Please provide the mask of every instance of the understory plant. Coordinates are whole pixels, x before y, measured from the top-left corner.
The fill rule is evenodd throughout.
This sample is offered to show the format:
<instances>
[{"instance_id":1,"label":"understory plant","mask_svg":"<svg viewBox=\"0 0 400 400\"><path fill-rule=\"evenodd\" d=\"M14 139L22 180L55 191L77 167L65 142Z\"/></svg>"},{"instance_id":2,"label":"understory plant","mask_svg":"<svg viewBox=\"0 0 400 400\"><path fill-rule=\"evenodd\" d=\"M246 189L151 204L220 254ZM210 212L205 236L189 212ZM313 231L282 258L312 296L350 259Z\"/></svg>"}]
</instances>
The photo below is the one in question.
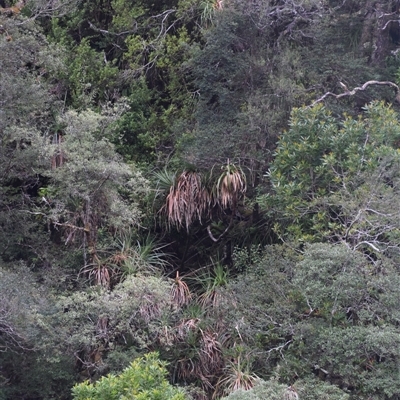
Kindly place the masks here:
<instances>
[{"instance_id":1,"label":"understory plant","mask_svg":"<svg viewBox=\"0 0 400 400\"><path fill-rule=\"evenodd\" d=\"M166 363L160 360L157 353L149 353L143 357L135 360L123 371L118 375L108 375L93 383L86 381L74 386L72 393L74 400L126 400L130 399L145 400L185 400L187 398L183 391L169 384L166 378L167 374Z\"/></svg>"}]
</instances>

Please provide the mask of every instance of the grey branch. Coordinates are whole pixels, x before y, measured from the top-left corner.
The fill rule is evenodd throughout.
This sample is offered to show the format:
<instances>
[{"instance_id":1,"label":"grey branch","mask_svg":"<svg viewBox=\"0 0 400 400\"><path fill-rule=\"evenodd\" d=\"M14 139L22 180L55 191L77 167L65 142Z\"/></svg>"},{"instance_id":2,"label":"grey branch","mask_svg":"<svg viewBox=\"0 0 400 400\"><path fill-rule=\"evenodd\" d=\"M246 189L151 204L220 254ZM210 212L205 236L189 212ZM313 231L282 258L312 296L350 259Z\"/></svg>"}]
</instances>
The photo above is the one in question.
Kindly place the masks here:
<instances>
[{"instance_id":1,"label":"grey branch","mask_svg":"<svg viewBox=\"0 0 400 400\"><path fill-rule=\"evenodd\" d=\"M283 355L282 350L291 343L293 342L293 339L290 339L285 343L281 345L274 348L269 349L267 352L268 354L274 351L279 351L279 352L284 359Z\"/></svg>"},{"instance_id":2,"label":"grey branch","mask_svg":"<svg viewBox=\"0 0 400 400\"><path fill-rule=\"evenodd\" d=\"M27 344L25 339L12 322L12 315L17 311L5 303L9 300L2 298L0 298L1 303L0 310L0 352L5 352L9 350L14 351L18 349L27 350L32 350Z\"/></svg>"},{"instance_id":3,"label":"grey branch","mask_svg":"<svg viewBox=\"0 0 400 400\"><path fill-rule=\"evenodd\" d=\"M386 22L386 23L382 29L382 31L386 29L390 23L394 22L399 23L400 21L400 20L390 20Z\"/></svg>"},{"instance_id":4,"label":"grey branch","mask_svg":"<svg viewBox=\"0 0 400 400\"><path fill-rule=\"evenodd\" d=\"M137 32L137 24L135 20L135 29L131 30L124 31L120 32L117 33L102 29L99 28L95 26L92 22L88 21L89 25L94 31L99 32L105 35L121 36L123 35L132 34L136 32Z\"/></svg>"},{"instance_id":5,"label":"grey branch","mask_svg":"<svg viewBox=\"0 0 400 400\"><path fill-rule=\"evenodd\" d=\"M232 220L231 220L229 225L228 226L224 231L222 234L220 234L218 238L215 238L211 231L211 225L207 226L207 231L210 238L215 242L219 242L224 236L228 231L232 225Z\"/></svg>"},{"instance_id":6,"label":"grey branch","mask_svg":"<svg viewBox=\"0 0 400 400\"><path fill-rule=\"evenodd\" d=\"M309 107L310 108L317 104L318 103L324 101L327 97L331 96L337 98L335 99L339 99L346 96L351 96L355 94L360 91L363 91L367 89L367 87L374 85L384 85L393 87L396 91L396 98L399 94L399 86L392 82L388 81L378 81L372 80L364 83L362 86L354 88L353 90L348 90L343 93L339 94L337 94L330 92L325 93L325 94L313 102Z\"/></svg>"}]
</instances>

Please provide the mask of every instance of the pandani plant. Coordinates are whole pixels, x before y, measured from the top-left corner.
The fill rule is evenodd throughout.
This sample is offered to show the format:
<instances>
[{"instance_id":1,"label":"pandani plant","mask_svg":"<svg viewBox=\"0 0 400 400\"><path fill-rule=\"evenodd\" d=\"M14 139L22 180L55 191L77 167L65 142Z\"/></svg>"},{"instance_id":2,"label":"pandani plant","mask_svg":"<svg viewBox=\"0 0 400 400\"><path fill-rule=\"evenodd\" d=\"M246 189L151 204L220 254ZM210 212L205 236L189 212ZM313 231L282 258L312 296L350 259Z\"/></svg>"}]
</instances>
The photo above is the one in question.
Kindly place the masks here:
<instances>
[{"instance_id":1,"label":"pandani plant","mask_svg":"<svg viewBox=\"0 0 400 400\"><path fill-rule=\"evenodd\" d=\"M244 195L247 189L246 180L245 174L241 168L231 163L228 158L227 164L221 167L222 172L217 181L216 186L216 190L217 200L219 204L222 209L230 209L233 211L237 209L238 203Z\"/></svg>"},{"instance_id":2,"label":"pandani plant","mask_svg":"<svg viewBox=\"0 0 400 400\"><path fill-rule=\"evenodd\" d=\"M228 160L226 165L221 167L222 171L216 179L211 178L214 174L212 169L210 174L211 179L206 179L205 176L195 171L184 170L182 173L176 176L163 172L155 175L158 180L157 187L163 191L167 191L165 186L170 185L164 206L160 209L162 214L166 215L169 227L174 226L178 228L185 227L188 232L190 226L196 221L202 222L203 219L211 218L213 208L216 206L223 210L231 209L232 213L237 209L239 203L243 198L247 188L246 181L246 177L243 171L240 167L233 164Z\"/></svg>"},{"instance_id":3,"label":"pandani plant","mask_svg":"<svg viewBox=\"0 0 400 400\"><path fill-rule=\"evenodd\" d=\"M221 395L227 395L240 389L247 391L253 388L253 387L259 378L252 370L251 354L247 353L246 355L245 349L240 345L235 345L231 350L233 353L226 363L222 374L217 383L213 398L215 398Z\"/></svg>"},{"instance_id":4,"label":"pandani plant","mask_svg":"<svg viewBox=\"0 0 400 400\"><path fill-rule=\"evenodd\" d=\"M171 291L171 295L173 302L176 306L178 308L179 308L189 303L190 299L191 299L192 295L188 286L186 282L182 280L182 279L179 275L179 271L177 271Z\"/></svg>"},{"instance_id":5,"label":"pandani plant","mask_svg":"<svg viewBox=\"0 0 400 400\"><path fill-rule=\"evenodd\" d=\"M187 231L188 231L191 224L196 220L201 221L204 215L206 215L209 211L212 203L212 199L207 189L203 183L202 178L200 173L192 171L183 171L177 178L174 185L169 190L163 210L166 214L169 225L173 225L178 228L185 227Z\"/></svg>"}]
</instances>

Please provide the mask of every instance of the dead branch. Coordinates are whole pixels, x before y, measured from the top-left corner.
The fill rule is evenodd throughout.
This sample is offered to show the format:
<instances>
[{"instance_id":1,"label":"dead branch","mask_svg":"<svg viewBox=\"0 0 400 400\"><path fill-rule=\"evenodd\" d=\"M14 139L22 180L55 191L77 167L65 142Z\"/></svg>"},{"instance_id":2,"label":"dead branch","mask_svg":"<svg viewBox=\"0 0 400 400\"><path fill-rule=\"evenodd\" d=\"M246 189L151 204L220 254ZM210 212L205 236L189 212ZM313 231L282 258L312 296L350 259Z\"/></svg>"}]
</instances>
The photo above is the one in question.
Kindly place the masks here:
<instances>
[{"instance_id":1,"label":"dead branch","mask_svg":"<svg viewBox=\"0 0 400 400\"><path fill-rule=\"evenodd\" d=\"M284 359L284 357L282 351L283 349L291 343L293 342L293 339L290 339L285 343L274 348L269 349L267 352L269 354L274 351L279 351L279 352Z\"/></svg>"},{"instance_id":2,"label":"dead branch","mask_svg":"<svg viewBox=\"0 0 400 400\"><path fill-rule=\"evenodd\" d=\"M394 22L399 23L400 21L398 20L389 20L389 22L388 20L382 29L381 29L382 31L386 29L390 23Z\"/></svg>"},{"instance_id":3,"label":"dead branch","mask_svg":"<svg viewBox=\"0 0 400 400\"><path fill-rule=\"evenodd\" d=\"M135 29L131 30L124 31L120 32L113 32L103 29L101 29L95 26L92 22L88 21L89 25L94 31L99 32L105 35L121 36L125 35L132 34L136 33L138 29L137 28L137 23L135 20Z\"/></svg>"},{"instance_id":4,"label":"dead branch","mask_svg":"<svg viewBox=\"0 0 400 400\"><path fill-rule=\"evenodd\" d=\"M69 0L65 1L55 0L49 0L47 1L36 2L36 6L34 10L34 16L35 18L47 16L54 17L60 17L64 16L76 8L82 0Z\"/></svg>"},{"instance_id":5,"label":"dead branch","mask_svg":"<svg viewBox=\"0 0 400 400\"><path fill-rule=\"evenodd\" d=\"M16 312L15 308L5 303L9 302L4 297L0 298L1 303L0 310L0 352L24 350L32 350L32 348L28 345L26 340L23 335L19 332L14 324L13 325L12 318L13 314Z\"/></svg>"},{"instance_id":6,"label":"dead branch","mask_svg":"<svg viewBox=\"0 0 400 400\"><path fill-rule=\"evenodd\" d=\"M233 222L232 219L231 219L229 224L225 230L217 237L219 238L215 238L211 231L211 225L207 226L207 231L209 236L214 242L218 242L224 237L231 227Z\"/></svg>"},{"instance_id":7,"label":"dead branch","mask_svg":"<svg viewBox=\"0 0 400 400\"><path fill-rule=\"evenodd\" d=\"M325 93L325 94L313 102L308 108L312 108L314 106L318 103L324 101L327 97L331 96L337 98L335 99L339 99L346 96L352 96L357 93L357 92L366 90L368 86L377 85L384 85L393 87L396 91L396 99L400 96L399 90L399 86L392 82L388 81L377 81L373 80L365 83L362 86L354 88L353 90L347 90L343 93L339 94L337 94L330 92ZM342 87L346 87L342 84L341 85Z\"/></svg>"}]
</instances>

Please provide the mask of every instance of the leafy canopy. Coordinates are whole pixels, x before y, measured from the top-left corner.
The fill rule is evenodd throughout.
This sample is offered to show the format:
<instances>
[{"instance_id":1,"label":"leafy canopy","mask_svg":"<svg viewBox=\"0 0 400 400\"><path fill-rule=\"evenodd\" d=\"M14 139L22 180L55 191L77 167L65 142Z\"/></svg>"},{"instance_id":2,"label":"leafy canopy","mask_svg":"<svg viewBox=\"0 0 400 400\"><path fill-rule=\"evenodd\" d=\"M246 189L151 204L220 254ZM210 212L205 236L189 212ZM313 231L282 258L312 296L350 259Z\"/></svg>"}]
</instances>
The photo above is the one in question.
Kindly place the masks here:
<instances>
[{"instance_id":1,"label":"leafy canopy","mask_svg":"<svg viewBox=\"0 0 400 400\"><path fill-rule=\"evenodd\" d=\"M186 397L182 391L170 385L165 378L167 373L165 363L159 360L157 353L150 353L135 361L118 376L110 375L103 377L97 382L93 384L85 382L74 386L72 392L74 400L126 400L130 399L145 400L185 400Z\"/></svg>"},{"instance_id":2,"label":"leafy canopy","mask_svg":"<svg viewBox=\"0 0 400 400\"><path fill-rule=\"evenodd\" d=\"M273 195L259 198L272 212L279 222L278 230L285 228L295 237L307 240L330 239L339 238L355 246L365 239L365 234L357 238L348 236L349 217L365 211L368 206L362 199L370 199L375 187L379 187L381 192L390 194L397 191L396 166L400 155L396 148L400 135L400 125L392 108L381 102L374 102L364 108L364 114L356 119L346 115L342 121L337 121L324 107L302 108L293 110L288 131L283 133L279 140L274 160L268 173L273 191ZM375 210L383 211L379 204L385 203L385 195L380 202L375 198ZM367 212L365 218L371 217L371 212ZM361 191L363 195L355 196Z\"/></svg>"}]
</instances>

